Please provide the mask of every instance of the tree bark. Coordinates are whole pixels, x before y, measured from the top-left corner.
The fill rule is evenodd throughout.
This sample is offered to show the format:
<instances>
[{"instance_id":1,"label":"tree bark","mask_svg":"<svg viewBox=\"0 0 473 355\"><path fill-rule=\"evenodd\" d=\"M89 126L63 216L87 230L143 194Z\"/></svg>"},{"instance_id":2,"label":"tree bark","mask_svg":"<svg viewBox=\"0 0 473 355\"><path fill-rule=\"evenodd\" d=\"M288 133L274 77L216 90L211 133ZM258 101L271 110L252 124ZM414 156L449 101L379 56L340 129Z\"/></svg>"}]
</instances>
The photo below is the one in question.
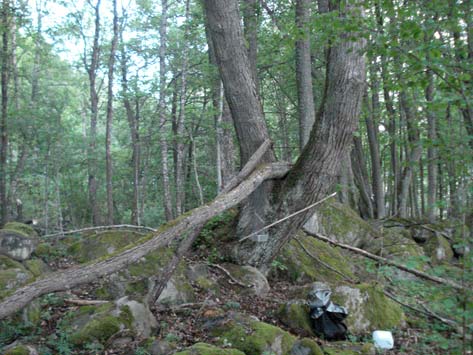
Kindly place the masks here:
<instances>
[{"instance_id":1,"label":"tree bark","mask_svg":"<svg viewBox=\"0 0 473 355\"><path fill-rule=\"evenodd\" d=\"M97 72L99 65L99 56L100 48L99 44L100 34L100 6L101 0L97 0L96 5L93 6L95 15L94 22L94 36L90 62L89 64L86 57L84 57L84 62L86 70L88 74L89 82L90 108L90 124L89 139L88 162L88 191L92 225L97 225L99 221L99 215L97 199L97 151L96 147L97 131L98 107L99 99L96 84Z\"/></svg>"},{"instance_id":2,"label":"tree bark","mask_svg":"<svg viewBox=\"0 0 473 355\"><path fill-rule=\"evenodd\" d=\"M257 69L258 36L258 28L259 24L258 13L258 4L257 0L243 0L242 4L244 29L244 33L246 41L248 45L248 57L252 76L255 83L257 93L259 93L259 81Z\"/></svg>"},{"instance_id":3,"label":"tree bark","mask_svg":"<svg viewBox=\"0 0 473 355\"><path fill-rule=\"evenodd\" d=\"M10 63L10 33L11 15L10 0L4 0L2 3L1 16L2 44L1 69L1 106L0 129L1 140L0 145L0 226L5 224L7 222L8 214L8 206L6 186L6 181L8 145L8 130L7 126L8 122L8 112L9 96L8 92Z\"/></svg>"},{"instance_id":4,"label":"tree bark","mask_svg":"<svg viewBox=\"0 0 473 355\"><path fill-rule=\"evenodd\" d=\"M113 90L115 58L116 50L118 39L118 22L117 5L116 0L113 0L113 34L109 59L108 66L108 79L107 102L106 129L106 182L107 204L107 224L111 225L114 224L114 215L113 192L113 186L112 182L113 178L113 165L111 151L111 142L113 119Z\"/></svg>"},{"instance_id":5,"label":"tree bark","mask_svg":"<svg viewBox=\"0 0 473 355\"><path fill-rule=\"evenodd\" d=\"M298 100L299 128L299 134L300 152L309 140L311 130L315 120L315 112L311 70L312 70L310 43L310 29L309 25L311 10L311 0L297 0L295 12L296 16L296 26L299 32L296 44L296 77Z\"/></svg>"},{"instance_id":6,"label":"tree bark","mask_svg":"<svg viewBox=\"0 0 473 355\"><path fill-rule=\"evenodd\" d=\"M340 162L347 154L357 122L365 80L365 61L362 53L365 43L363 39L355 41L351 40L353 33L344 33L340 43L330 49L328 57L326 88L322 106L308 142L295 166L284 180L273 192L272 200L274 205L268 210L257 210L269 220L303 208L320 199L328 192L338 173ZM256 142L264 140L268 134L263 115L261 105L251 78L248 60L245 55L237 5L235 0L205 0L204 5L213 42L228 101L233 115L243 157L248 156ZM294 233L306 220L311 212L306 212L272 229L270 238L265 242L261 243L248 238L234 250L238 262L254 265L264 270ZM348 5L339 16L346 16L355 12L362 13L361 7ZM241 134L253 126L247 136ZM333 4L335 9L340 4ZM267 158L274 159L272 154Z\"/></svg>"},{"instance_id":7,"label":"tree bark","mask_svg":"<svg viewBox=\"0 0 473 355\"><path fill-rule=\"evenodd\" d=\"M368 172L366 167L366 163L364 157L362 143L359 137L354 136L354 144L351 153L352 168L355 179L356 184L360 193L360 197L361 199L359 209L361 214L363 218L367 219L368 218L372 219L375 216L374 211L373 202L371 197L372 193L371 187L369 183Z\"/></svg>"},{"instance_id":8,"label":"tree bark","mask_svg":"<svg viewBox=\"0 0 473 355\"><path fill-rule=\"evenodd\" d=\"M188 40L189 34L189 23L190 17L189 0L186 0L184 41L182 50L181 85L180 90L179 111L176 129L176 163L175 167L176 183L176 190L175 199L177 216L181 215L184 211L185 187L185 177L184 154L185 147L184 138L184 132L185 126L184 122L185 118L185 108L187 89L188 54L189 46Z\"/></svg>"},{"instance_id":9,"label":"tree bark","mask_svg":"<svg viewBox=\"0 0 473 355\"><path fill-rule=\"evenodd\" d=\"M159 123L160 131L159 142L161 158L161 173L163 184L163 203L165 215L165 220L169 221L173 219L173 213L171 193L169 177L168 158L168 142L166 136L166 76L167 72L166 63L166 52L167 30L167 20L168 0L161 0L161 15L159 32L160 34L159 61L160 65L159 78L159 101L158 105L159 109Z\"/></svg>"},{"instance_id":10,"label":"tree bark","mask_svg":"<svg viewBox=\"0 0 473 355\"><path fill-rule=\"evenodd\" d=\"M436 214L436 206L437 180L437 150L434 145L437 138L436 117L432 107L427 107L428 132L428 136L430 143L427 152L428 165L427 166L428 180L427 203L427 217L430 222L435 222ZM426 89L425 94L427 105L431 105L434 99L435 89L433 75L432 71L428 68L427 73L428 85Z\"/></svg>"},{"instance_id":11,"label":"tree bark","mask_svg":"<svg viewBox=\"0 0 473 355\"><path fill-rule=\"evenodd\" d=\"M370 72L371 86L372 87L371 98L372 109L370 111L369 106L368 97L367 100L368 114L365 115L365 120L367 131L368 141L370 152L372 171L372 182L376 214L377 219L381 219L385 217L385 201L384 186L382 174L381 160L379 148L378 133L378 124L381 113L379 99L379 86L377 65L376 67L374 63Z\"/></svg>"},{"instance_id":12,"label":"tree bark","mask_svg":"<svg viewBox=\"0 0 473 355\"><path fill-rule=\"evenodd\" d=\"M108 259L83 266L70 268L64 271L56 272L42 279L36 281L17 290L11 295L0 302L0 320L23 308L34 299L44 294L73 288L80 285L85 284L118 271L133 263L138 262L149 253L161 247L168 245L172 240L186 231L202 224L211 218L234 206L240 202L252 192L264 181L268 179L278 179L287 174L288 168L287 164L276 164L263 165L253 172L249 177L228 193L218 196L213 202L195 209L190 213L172 222L155 234L153 238L145 242Z\"/></svg>"}]
</instances>

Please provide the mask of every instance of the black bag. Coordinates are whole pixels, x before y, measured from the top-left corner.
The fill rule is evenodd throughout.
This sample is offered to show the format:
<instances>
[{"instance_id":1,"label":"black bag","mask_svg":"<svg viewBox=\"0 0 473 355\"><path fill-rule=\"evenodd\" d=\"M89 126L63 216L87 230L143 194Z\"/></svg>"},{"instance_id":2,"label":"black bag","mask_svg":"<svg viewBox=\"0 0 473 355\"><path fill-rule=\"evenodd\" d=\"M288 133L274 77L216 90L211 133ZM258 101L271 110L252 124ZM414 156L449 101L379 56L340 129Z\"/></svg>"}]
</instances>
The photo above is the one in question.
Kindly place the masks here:
<instances>
[{"instance_id":1,"label":"black bag","mask_svg":"<svg viewBox=\"0 0 473 355\"><path fill-rule=\"evenodd\" d=\"M329 290L319 289L313 289L308 296L309 299L310 315L315 333L319 336L329 340L347 340L347 328L343 321L347 316L348 314L345 308L337 305L330 301L331 292Z\"/></svg>"}]
</instances>

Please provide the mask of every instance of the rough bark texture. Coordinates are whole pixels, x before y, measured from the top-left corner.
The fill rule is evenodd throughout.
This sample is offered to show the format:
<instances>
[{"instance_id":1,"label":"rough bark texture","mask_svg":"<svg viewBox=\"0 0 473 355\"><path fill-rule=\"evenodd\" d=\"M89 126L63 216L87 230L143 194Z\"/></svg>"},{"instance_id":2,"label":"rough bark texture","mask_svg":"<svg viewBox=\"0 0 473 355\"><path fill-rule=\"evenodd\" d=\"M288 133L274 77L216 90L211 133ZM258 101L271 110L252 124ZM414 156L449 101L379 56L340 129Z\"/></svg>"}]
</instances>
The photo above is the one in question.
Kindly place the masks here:
<instances>
[{"instance_id":1,"label":"rough bark texture","mask_svg":"<svg viewBox=\"0 0 473 355\"><path fill-rule=\"evenodd\" d=\"M295 12L296 16L296 24L300 37L296 42L296 76L298 100L299 128L300 150L306 145L309 139L311 130L315 120L315 112L311 72L312 68L311 61L310 38L310 30L308 23L310 19L311 7L312 0L297 0Z\"/></svg>"},{"instance_id":2,"label":"rough bark texture","mask_svg":"<svg viewBox=\"0 0 473 355\"><path fill-rule=\"evenodd\" d=\"M70 268L64 271L54 273L17 290L10 296L0 302L0 320L23 308L34 299L44 294L69 289L79 285L88 283L96 279L113 273L122 269L130 264L138 262L147 254L161 247L168 245L173 239L191 229L204 223L209 219L238 204L259 186L264 180L280 178L287 174L288 168L287 164L274 163L261 166L235 188L229 192L218 196L213 202L195 209L190 213L163 227L150 239L117 255L105 260L79 267Z\"/></svg>"},{"instance_id":3,"label":"rough bark texture","mask_svg":"<svg viewBox=\"0 0 473 355\"><path fill-rule=\"evenodd\" d=\"M354 139L354 144L351 153L352 170L354 175L355 182L357 186L360 193L360 202L358 203L361 216L364 218L374 218L374 210L372 198L372 191L369 182L368 172L366 166L361 139L355 136Z\"/></svg>"},{"instance_id":4,"label":"rough bark texture","mask_svg":"<svg viewBox=\"0 0 473 355\"><path fill-rule=\"evenodd\" d=\"M428 107L427 109L428 131L428 136L430 143L427 152L428 166L427 164L428 176L427 208L427 216L430 222L435 222L436 212L435 203L436 205L437 179L437 150L434 145L437 138L436 119L435 113L434 113L432 108ZM427 76L429 83L426 89L425 94L426 100L429 105L433 102L435 90L432 70L427 70Z\"/></svg>"},{"instance_id":5,"label":"rough bark texture","mask_svg":"<svg viewBox=\"0 0 473 355\"><path fill-rule=\"evenodd\" d=\"M169 178L168 159L168 145L166 135L166 87L166 49L167 27L167 18L168 0L161 0L161 6L162 10L161 14L160 27L159 31L160 35L160 40L159 57L160 67L159 80L160 84L159 89L159 119L160 133L159 140L161 156L161 173L163 184L163 202L166 222L173 219L173 214L171 194Z\"/></svg>"},{"instance_id":6,"label":"rough bark texture","mask_svg":"<svg viewBox=\"0 0 473 355\"><path fill-rule=\"evenodd\" d=\"M249 158L263 142L269 138L268 130L265 122L262 108L253 77L241 26L238 2L234 0L204 0L209 35L212 41L220 74L224 87L225 95L231 111L234 122L238 140L240 144L240 154L241 166L245 165ZM269 197L271 189L269 182L255 192L240 211L240 215L237 234L241 236L248 234L252 231L259 228L265 224L264 216L270 208ZM274 153L270 149L261 162L271 162L275 161Z\"/></svg>"},{"instance_id":7,"label":"rough bark texture","mask_svg":"<svg viewBox=\"0 0 473 355\"><path fill-rule=\"evenodd\" d=\"M365 61L362 52L365 41L361 39L357 41L350 40L351 34L345 33L340 43L330 49L328 57L327 75L325 97L309 141L296 164L287 177L273 192L273 205L271 211L263 211L268 219L274 219L307 206L323 197L330 189L338 173L340 162L347 154L352 138L352 134L356 127L365 83ZM259 101L250 79L248 62L243 51L236 50L243 47L236 1L224 1L208 0L204 2L219 65L226 91L227 96L235 121L237 132L241 132L252 123L254 128L248 138L239 134L242 153L248 155L245 151L257 141L261 141L267 133L263 118ZM238 262L254 265L264 270L306 219L310 212L305 212L286 223L282 223L270 231L271 237L263 243L247 239L234 250ZM344 8L348 13L354 10L354 6L348 6ZM249 78L242 82L242 78Z\"/></svg>"},{"instance_id":8,"label":"rough bark texture","mask_svg":"<svg viewBox=\"0 0 473 355\"><path fill-rule=\"evenodd\" d=\"M106 182L107 204L107 224L113 225L114 219L113 190L112 180L113 178L113 170L111 150L111 142L113 118L113 89L115 60L115 56L118 39L118 22L117 5L116 0L113 0L113 34L108 65L108 77L107 100L106 132Z\"/></svg>"},{"instance_id":9,"label":"rough bark texture","mask_svg":"<svg viewBox=\"0 0 473 355\"><path fill-rule=\"evenodd\" d=\"M242 4L244 28L244 33L245 37L248 47L248 57L252 76L255 83L256 89L259 94L259 82L257 68L258 29L258 4L257 0L243 0Z\"/></svg>"}]
</instances>

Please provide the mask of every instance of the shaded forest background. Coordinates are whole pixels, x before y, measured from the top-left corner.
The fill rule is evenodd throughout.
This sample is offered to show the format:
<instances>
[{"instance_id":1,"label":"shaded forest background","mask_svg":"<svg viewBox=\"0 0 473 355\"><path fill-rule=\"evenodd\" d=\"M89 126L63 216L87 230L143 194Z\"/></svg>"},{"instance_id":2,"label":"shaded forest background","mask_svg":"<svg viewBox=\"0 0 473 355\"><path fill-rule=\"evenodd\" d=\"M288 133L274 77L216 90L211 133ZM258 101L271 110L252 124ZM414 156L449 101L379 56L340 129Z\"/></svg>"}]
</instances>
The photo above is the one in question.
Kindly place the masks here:
<instances>
[{"instance_id":1,"label":"shaded forest background","mask_svg":"<svg viewBox=\"0 0 473 355\"><path fill-rule=\"evenodd\" d=\"M239 168L240 158L230 113L208 41L201 5L196 1L157 1L115 2L21 1L3 0L1 11L1 89L0 209L2 221L37 219L45 234L90 225L129 223L156 226L212 199ZM363 20L344 19L324 10L325 1L266 1L246 0L240 2L250 60L278 160L294 162L300 154L324 91L326 51L345 32L355 32L367 39L368 76L359 125L350 156L346 156L337 186L339 200L354 207L363 218L406 217L431 220L457 220L473 229L473 190L471 182L473 154L473 1L412 1L376 0L364 2L366 16ZM309 72L303 70L301 58L308 55L310 60ZM302 101L310 86L309 100Z\"/></svg>"}]
</instances>

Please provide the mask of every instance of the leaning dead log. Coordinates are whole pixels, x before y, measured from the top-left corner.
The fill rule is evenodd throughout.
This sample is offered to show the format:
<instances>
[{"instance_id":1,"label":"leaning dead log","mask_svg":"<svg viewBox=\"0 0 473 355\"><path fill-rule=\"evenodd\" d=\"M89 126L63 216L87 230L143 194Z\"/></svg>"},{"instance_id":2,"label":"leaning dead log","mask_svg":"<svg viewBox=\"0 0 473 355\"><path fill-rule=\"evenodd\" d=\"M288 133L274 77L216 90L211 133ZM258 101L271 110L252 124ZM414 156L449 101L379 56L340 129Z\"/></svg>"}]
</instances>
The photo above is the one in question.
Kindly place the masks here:
<instances>
[{"instance_id":1,"label":"leaning dead log","mask_svg":"<svg viewBox=\"0 0 473 355\"><path fill-rule=\"evenodd\" d=\"M176 252L169 264L164 269L161 274L157 278L148 298L149 307L153 308L155 304L178 265L181 260L191 247L197 237L199 236L204 224L203 222L202 224L194 226L193 230L189 231L186 236L182 239ZM225 188L221 191L220 195L228 193L236 187L251 174L261 162L262 158L271 147L271 140L266 140L257 150L236 176L230 180Z\"/></svg>"},{"instance_id":2,"label":"leaning dead log","mask_svg":"<svg viewBox=\"0 0 473 355\"><path fill-rule=\"evenodd\" d=\"M101 277L111 274L139 261L149 253L161 247L167 246L177 236L192 228L206 222L211 218L236 205L252 193L264 180L282 178L287 174L289 167L287 163L275 163L261 166L230 192L220 195L209 204L199 207L164 225L154 234L152 238L107 259L62 271L53 273L46 277L36 281L17 290L11 295L0 302L0 319L10 316L36 298L45 294L70 289L80 285L89 283Z\"/></svg>"},{"instance_id":3,"label":"leaning dead log","mask_svg":"<svg viewBox=\"0 0 473 355\"><path fill-rule=\"evenodd\" d=\"M361 249L337 242L325 236L319 234L313 233L304 228L304 232L309 235L315 238L338 247L351 251L368 258L379 262L386 265L392 266L396 268L421 278L435 283L444 285L449 286L455 289L465 291L465 287L453 281L446 279L427 274L421 271L413 269L401 264L385 258L373 254Z\"/></svg>"}]
</instances>

